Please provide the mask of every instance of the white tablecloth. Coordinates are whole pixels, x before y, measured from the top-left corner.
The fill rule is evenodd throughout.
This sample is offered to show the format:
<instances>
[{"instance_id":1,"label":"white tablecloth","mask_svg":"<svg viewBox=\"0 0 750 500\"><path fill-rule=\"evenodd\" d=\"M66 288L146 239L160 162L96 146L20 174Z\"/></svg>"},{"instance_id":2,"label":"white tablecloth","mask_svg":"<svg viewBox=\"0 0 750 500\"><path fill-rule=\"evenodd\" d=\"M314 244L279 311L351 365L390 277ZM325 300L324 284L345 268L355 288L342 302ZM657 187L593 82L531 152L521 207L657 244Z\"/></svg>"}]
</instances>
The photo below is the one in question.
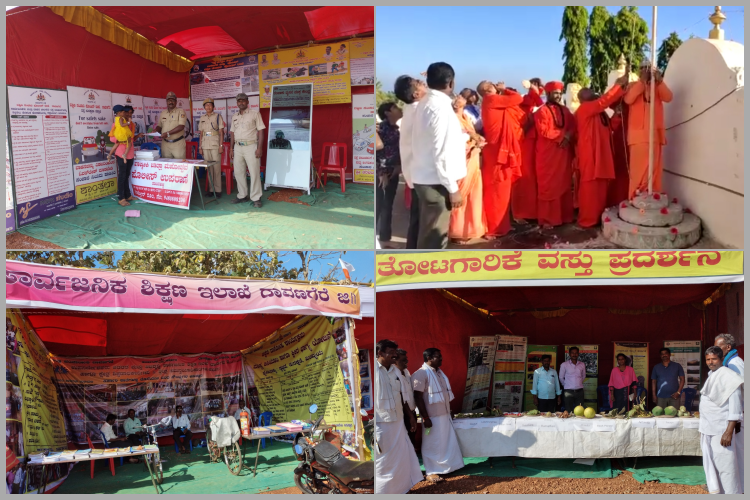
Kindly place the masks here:
<instances>
[{"instance_id":1,"label":"white tablecloth","mask_svg":"<svg viewBox=\"0 0 750 500\"><path fill-rule=\"evenodd\" d=\"M610 419L599 417L594 419L529 417L511 418L499 418L463 419L454 420L454 426L463 457L501 457L506 456L536 458L612 458L654 456L701 456L700 441L698 429L699 418L684 419L680 418Z\"/></svg>"}]
</instances>

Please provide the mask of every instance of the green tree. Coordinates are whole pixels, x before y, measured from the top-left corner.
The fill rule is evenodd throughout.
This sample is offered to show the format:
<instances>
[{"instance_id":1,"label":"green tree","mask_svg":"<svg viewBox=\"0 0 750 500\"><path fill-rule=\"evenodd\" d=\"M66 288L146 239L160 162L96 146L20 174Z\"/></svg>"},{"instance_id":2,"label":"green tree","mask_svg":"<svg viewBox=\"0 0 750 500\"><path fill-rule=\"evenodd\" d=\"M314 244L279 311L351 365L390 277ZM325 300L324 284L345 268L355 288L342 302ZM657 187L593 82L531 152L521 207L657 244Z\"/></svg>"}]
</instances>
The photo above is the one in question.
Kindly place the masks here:
<instances>
[{"instance_id":1,"label":"green tree","mask_svg":"<svg viewBox=\"0 0 750 500\"><path fill-rule=\"evenodd\" d=\"M399 101L393 91L384 91L382 86L382 82L378 80L376 82L376 110L382 104L388 102L396 102L400 106L404 105L400 100Z\"/></svg>"},{"instance_id":2,"label":"green tree","mask_svg":"<svg viewBox=\"0 0 750 500\"><path fill-rule=\"evenodd\" d=\"M586 41L587 37L588 15L586 8L581 6L566 6L563 13L562 28L559 40L565 41L563 57L564 65L563 82L566 86L570 83L576 82L583 86L588 86L587 68L588 64Z\"/></svg>"},{"instance_id":3,"label":"green tree","mask_svg":"<svg viewBox=\"0 0 750 500\"><path fill-rule=\"evenodd\" d=\"M615 16L610 17L608 31L610 39L609 44L609 57L611 61L616 62L622 54L630 64L633 71L637 73L639 67L644 59L644 55L648 49L649 39L649 28L645 20L641 18L638 12L638 7L632 6L627 6L621 8Z\"/></svg>"},{"instance_id":4,"label":"green tree","mask_svg":"<svg viewBox=\"0 0 750 500\"><path fill-rule=\"evenodd\" d=\"M41 264L91 268L97 267L99 260L99 255L110 254L114 252L103 252L87 256L85 254L91 252L77 251L6 251L6 258L9 260L16 260L26 262L31 262Z\"/></svg>"},{"instance_id":5,"label":"green tree","mask_svg":"<svg viewBox=\"0 0 750 500\"><path fill-rule=\"evenodd\" d=\"M669 61L674 53L680 46L682 42L677 32L672 32L667 38L663 40L658 50L657 61L657 65L662 74L666 69Z\"/></svg>"},{"instance_id":6,"label":"green tree","mask_svg":"<svg viewBox=\"0 0 750 500\"><path fill-rule=\"evenodd\" d=\"M602 92L606 90L609 71L615 68L616 60L612 60L609 47L610 43L608 27L610 22L611 17L606 7L600 6L594 6L590 15L587 35L589 50L591 88L598 92Z\"/></svg>"}]
</instances>

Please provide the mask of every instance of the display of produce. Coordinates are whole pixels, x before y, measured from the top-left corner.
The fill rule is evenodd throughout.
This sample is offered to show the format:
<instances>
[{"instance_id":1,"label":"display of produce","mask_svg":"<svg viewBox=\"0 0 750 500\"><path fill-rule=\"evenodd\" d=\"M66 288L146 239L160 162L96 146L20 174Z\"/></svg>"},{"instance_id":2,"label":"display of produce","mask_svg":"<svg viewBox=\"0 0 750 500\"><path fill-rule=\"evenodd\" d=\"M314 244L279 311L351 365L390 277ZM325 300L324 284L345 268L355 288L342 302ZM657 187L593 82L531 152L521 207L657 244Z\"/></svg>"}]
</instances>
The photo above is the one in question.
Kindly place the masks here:
<instances>
[{"instance_id":1,"label":"display of produce","mask_svg":"<svg viewBox=\"0 0 750 500\"><path fill-rule=\"evenodd\" d=\"M580 405L576 407L575 408L573 412L575 415L576 416L584 416L584 407L581 405Z\"/></svg>"},{"instance_id":2,"label":"display of produce","mask_svg":"<svg viewBox=\"0 0 750 500\"><path fill-rule=\"evenodd\" d=\"M638 404L633 406L633 407L627 414L627 418L649 418L654 416L651 412L646 411L646 398L647 397L643 396Z\"/></svg>"},{"instance_id":3,"label":"display of produce","mask_svg":"<svg viewBox=\"0 0 750 500\"><path fill-rule=\"evenodd\" d=\"M678 410L672 406L668 406L664 411L664 414L670 416L675 416L678 414Z\"/></svg>"},{"instance_id":4,"label":"display of produce","mask_svg":"<svg viewBox=\"0 0 750 500\"><path fill-rule=\"evenodd\" d=\"M653 415L656 416L660 416L664 414L664 410L663 408L659 406L655 406L652 410Z\"/></svg>"},{"instance_id":5,"label":"display of produce","mask_svg":"<svg viewBox=\"0 0 750 500\"><path fill-rule=\"evenodd\" d=\"M596 414L596 412L593 408L589 407L585 408L585 409L583 414L585 418L590 419L595 418Z\"/></svg>"},{"instance_id":6,"label":"display of produce","mask_svg":"<svg viewBox=\"0 0 750 500\"><path fill-rule=\"evenodd\" d=\"M602 416L606 418L624 418L623 415L625 412L625 408L621 408L620 410L616 409L613 409L609 412L602 412Z\"/></svg>"}]
</instances>

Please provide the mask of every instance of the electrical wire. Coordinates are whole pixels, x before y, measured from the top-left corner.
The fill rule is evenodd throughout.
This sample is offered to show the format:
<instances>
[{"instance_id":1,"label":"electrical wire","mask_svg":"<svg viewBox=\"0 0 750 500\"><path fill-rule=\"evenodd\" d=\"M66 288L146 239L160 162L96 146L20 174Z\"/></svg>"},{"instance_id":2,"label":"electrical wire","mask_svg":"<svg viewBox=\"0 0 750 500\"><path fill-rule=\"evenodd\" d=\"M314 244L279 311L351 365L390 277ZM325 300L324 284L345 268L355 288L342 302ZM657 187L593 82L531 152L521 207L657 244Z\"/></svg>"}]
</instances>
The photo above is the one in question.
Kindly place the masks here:
<instances>
[{"instance_id":1,"label":"electrical wire","mask_svg":"<svg viewBox=\"0 0 750 500\"><path fill-rule=\"evenodd\" d=\"M724 100L744 87L737 87L732 90L728 93L723 96L718 100L714 103L695 115L688 119L666 128L665 130L671 130L682 125L687 123L695 119L704 114L719 104Z\"/></svg>"}]
</instances>

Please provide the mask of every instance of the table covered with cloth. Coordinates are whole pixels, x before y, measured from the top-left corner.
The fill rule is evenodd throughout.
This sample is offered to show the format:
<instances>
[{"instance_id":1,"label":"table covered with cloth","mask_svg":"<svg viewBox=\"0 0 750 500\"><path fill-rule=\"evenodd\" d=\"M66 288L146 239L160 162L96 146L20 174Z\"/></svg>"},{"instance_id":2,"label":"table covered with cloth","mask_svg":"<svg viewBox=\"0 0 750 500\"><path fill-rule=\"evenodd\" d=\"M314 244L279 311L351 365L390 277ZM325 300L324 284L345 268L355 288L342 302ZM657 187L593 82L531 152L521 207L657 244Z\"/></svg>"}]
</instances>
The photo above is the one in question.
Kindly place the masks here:
<instances>
[{"instance_id":1,"label":"table covered with cloth","mask_svg":"<svg viewBox=\"0 0 750 500\"><path fill-rule=\"evenodd\" d=\"M593 419L575 418L562 419L555 417L507 417L464 419L452 420L463 457L497 457L558 458L612 458L654 456L701 456L700 439L698 428L699 418L658 418L612 419L599 416Z\"/></svg>"}]
</instances>

